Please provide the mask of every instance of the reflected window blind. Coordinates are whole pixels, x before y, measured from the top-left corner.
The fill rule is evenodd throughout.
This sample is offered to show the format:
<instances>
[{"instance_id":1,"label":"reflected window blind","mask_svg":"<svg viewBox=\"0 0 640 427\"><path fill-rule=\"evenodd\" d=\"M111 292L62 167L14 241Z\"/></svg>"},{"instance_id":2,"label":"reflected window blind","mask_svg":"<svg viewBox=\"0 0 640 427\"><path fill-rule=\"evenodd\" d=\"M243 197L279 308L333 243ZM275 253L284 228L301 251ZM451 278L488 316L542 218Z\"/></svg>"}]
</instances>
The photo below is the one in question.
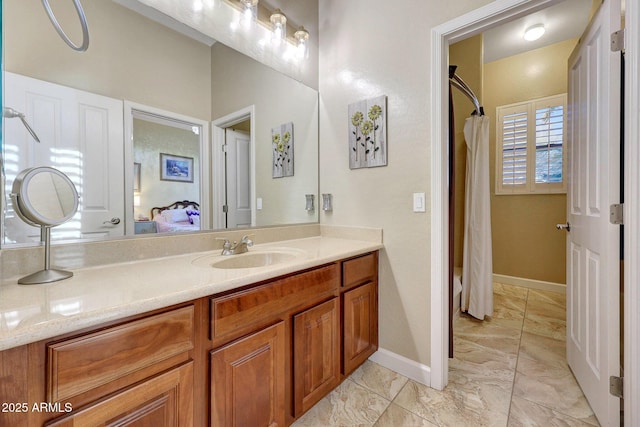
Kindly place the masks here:
<instances>
[{"instance_id":1,"label":"reflected window blind","mask_svg":"<svg viewBox=\"0 0 640 427\"><path fill-rule=\"evenodd\" d=\"M521 185L526 183L527 169L527 149L528 115L526 111L504 115L502 122L502 181L503 185Z\"/></svg>"}]
</instances>

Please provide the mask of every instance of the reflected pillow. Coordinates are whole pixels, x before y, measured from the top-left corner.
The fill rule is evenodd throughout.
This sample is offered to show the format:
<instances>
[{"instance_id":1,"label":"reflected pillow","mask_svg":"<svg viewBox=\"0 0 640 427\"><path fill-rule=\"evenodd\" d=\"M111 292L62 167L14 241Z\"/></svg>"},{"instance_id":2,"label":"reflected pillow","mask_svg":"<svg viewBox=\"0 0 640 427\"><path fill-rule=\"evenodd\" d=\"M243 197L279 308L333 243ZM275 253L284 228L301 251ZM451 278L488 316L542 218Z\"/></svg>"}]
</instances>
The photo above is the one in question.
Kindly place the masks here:
<instances>
[{"instance_id":1,"label":"reflected pillow","mask_svg":"<svg viewBox=\"0 0 640 427\"><path fill-rule=\"evenodd\" d=\"M186 209L168 209L161 212L161 215L166 222L172 223L189 221L189 217L187 214Z\"/></svg>"}]
</instances>

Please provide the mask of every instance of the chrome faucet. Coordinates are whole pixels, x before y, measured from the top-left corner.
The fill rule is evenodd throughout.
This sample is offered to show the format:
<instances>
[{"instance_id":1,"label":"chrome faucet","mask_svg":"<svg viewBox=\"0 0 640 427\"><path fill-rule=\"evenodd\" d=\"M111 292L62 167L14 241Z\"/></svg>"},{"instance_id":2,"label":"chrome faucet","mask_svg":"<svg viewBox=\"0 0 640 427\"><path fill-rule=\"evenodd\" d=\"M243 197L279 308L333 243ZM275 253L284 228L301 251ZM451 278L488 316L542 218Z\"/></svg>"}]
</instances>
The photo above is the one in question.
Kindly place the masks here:
<instances>
[{"instance_id":1,"label":"chrome faucet","mask_svg":"<svg viewBox=\"0 0 640 427\"><path fill-rule=\"evenodd\" d=\"M253 240L249 239L249 235L245 235L239 242L234 241L233 243L228 239L224 238L220 238L220 240L224 240L223 247L221 255L229 255L240 254L248 252L248 247L254 246Z\"/></svg>"}]
</instances>

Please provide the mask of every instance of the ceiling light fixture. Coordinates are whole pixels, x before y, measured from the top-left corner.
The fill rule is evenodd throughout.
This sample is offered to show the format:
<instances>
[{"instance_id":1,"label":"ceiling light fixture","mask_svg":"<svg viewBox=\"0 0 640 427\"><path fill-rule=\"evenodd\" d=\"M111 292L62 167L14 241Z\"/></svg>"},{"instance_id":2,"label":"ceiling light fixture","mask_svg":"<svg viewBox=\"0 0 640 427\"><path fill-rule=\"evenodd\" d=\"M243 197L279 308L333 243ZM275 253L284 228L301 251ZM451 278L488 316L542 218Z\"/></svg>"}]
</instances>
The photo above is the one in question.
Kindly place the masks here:
<instances>
[{"instance_id":1,"label":"ceiling light fixture","mask_svg":"<svg viewBox=\"0 0 640 427\"><path fill-rule=\"evenodd\" d=\"M545 32L545 28L543 24L538 24L531 26L526 29L523 38L527 41L534 41L539 39Z\"/></svg>"},{"instance_id":2,"label":"ceiling light fixture","mask_svg":"<svg viewBox=\"0 0 640 427\"><path fill-rule=\"evenodd\" d=\"M270 16L270 21L272 25L272 40L276 43L280 43L286 39L286 27L287 19L280 9L276 9Z\"/></svg>"}]
</instances>

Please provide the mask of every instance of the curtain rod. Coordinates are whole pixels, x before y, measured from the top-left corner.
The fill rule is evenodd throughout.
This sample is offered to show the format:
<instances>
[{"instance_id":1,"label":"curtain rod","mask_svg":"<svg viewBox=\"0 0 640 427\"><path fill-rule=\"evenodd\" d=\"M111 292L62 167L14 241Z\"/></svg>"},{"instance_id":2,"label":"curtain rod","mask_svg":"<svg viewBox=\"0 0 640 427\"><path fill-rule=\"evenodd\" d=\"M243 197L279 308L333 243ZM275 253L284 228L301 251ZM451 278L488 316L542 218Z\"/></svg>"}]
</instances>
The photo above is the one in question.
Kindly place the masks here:
<instances>
[{"instance_id":1,"label":"curtain rod","mask_svg":"<svg viewBox=\"0 0 640 427\"><path fill-rule=\"evenodd\" d=\"M455 73L457 66L453 65L449 65L449 80L451 85L455 87L461 91L469 98L476 108L473 114L479 114L480 116L484 116L484 110L479 101L479 100L470 87Z\"/></svg>"}]
</instances>

